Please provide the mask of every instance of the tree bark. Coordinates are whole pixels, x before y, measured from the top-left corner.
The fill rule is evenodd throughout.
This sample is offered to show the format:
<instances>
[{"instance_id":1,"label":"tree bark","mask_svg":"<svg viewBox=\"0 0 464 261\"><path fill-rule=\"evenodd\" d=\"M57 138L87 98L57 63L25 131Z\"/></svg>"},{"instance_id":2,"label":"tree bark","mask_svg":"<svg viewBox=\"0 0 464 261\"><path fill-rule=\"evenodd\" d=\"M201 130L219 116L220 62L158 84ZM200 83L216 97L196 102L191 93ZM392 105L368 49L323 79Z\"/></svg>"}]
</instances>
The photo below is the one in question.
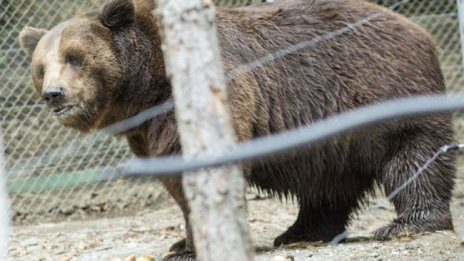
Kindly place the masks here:
<instances>
[{"instance_id":1,"label":"tree bark","mask_svg":"<svg viewBox=\"0 0 464 261\"><path fill-rule=\"evenodd\" d=\"M157 8L155 12L161 18L162 30L163 48L167 72L173 87L176 115L183 153L185 157L214 157L233 147L236 142L228 105L224 77L216 31L214 6L211 0L156 0ZM248 228L245 199L246 184L240 166L234 165L219 168L204 170L193 173L184 173L183 186L191 211L189 218L192 228L197 260L253 260L253 253Z\"/></svg>"}]
</instances>

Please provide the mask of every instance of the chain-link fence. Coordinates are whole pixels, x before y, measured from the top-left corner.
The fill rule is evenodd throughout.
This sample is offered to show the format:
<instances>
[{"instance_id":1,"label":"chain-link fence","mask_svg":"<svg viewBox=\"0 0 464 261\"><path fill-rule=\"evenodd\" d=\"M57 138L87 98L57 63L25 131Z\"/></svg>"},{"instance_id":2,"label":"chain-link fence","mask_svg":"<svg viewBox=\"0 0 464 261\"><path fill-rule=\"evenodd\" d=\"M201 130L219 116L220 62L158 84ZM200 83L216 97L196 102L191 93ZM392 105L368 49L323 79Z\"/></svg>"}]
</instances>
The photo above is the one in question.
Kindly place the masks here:
<instances>
[{"instance_id":1,"label":"chain-link fence","mask_svg":"<svg viewBox=\"0 0 464 261\"><path fill-rule=\"evenodd\" d=\"M7 184L12 203L12 217L15 223L33 222L107 214L129 214L137 209L149 206L159 206L164 200L164 194L157 184L150 180L132 179L98 182L96 177L102 173L110 171L125 159L132 156L124 140L105 137L85 136L59 125L49 116L32 87L29 70L29 59L21 52L17 39L19 31L26 25L45 28L50 28L61 21L88 10L98 8L105 0L65 1L45 1L5 0L0 2L0 80L0 117L1 127L4 133L7 175ZM449 90L457 90L464 85L464 79L462 71L456 0L411 0L400 6L396 11L407 16L433 34L441 49L440 57ZM260 1L247 0L225 1L217 1L219 5L233 6L253 3ZM456 121L459 137L464 136L464 126L458 118ZM388 6L396 0L378 0L374 2Z\"/></svg>"}]
</instances>

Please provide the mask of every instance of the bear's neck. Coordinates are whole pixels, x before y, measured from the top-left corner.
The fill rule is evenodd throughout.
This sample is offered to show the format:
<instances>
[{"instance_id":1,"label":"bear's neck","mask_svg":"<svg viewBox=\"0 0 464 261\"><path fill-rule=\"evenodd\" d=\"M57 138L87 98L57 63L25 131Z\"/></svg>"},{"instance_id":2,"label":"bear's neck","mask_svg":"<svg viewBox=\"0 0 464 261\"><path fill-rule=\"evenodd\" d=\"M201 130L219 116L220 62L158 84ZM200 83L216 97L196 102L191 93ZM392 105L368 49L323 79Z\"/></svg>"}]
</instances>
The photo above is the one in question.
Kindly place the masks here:
<instances>
[{"instance_id":1,"label":"bear's neck","mask_svg":"<svg viewBox=\"0 0 464 261\"><path fill-rule=\"evenodd\" d=\"M118 96L115 102L115 108L111 108L111 114L106 125L122 121L156 105L163 103L171 97L171 87L166 75L164 61L162 54L160 37L157 29L158 25L153 18L138 17L134 29L124 33L120 38L116 39L121 51L121 61L124 66L124 78L121 92ZM145 125L131 130L131 133L135 131L139 132L143 130ZM151 22L151 26L146 24Z\"/></svg>"}]
</instances>

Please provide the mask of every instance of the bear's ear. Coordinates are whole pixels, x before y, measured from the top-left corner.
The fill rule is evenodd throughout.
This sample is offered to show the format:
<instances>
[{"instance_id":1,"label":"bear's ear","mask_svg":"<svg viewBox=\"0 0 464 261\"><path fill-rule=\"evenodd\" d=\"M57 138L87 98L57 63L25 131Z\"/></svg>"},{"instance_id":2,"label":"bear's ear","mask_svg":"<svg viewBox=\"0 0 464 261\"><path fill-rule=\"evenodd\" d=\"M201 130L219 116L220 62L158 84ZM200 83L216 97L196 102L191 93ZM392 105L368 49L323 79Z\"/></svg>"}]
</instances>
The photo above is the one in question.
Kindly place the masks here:
<instances>
[{"instance_id":1,"label":"bear's ear","mask_svg":"<svg viewBox=\"0 0 464 261\"><path fill-rule=\"evenodd\" d=\"M22 30L19 35L19 39L21 47L25 53L31 57L37 45L40 40L48 31L43 29L36 28L27 26L25 26Z\"/></svg>"},{"instance_id":2,"label":"bear's ear","mask_svg":"<svg viewBox=\"0 0 464 261\"><path fill-rule=\"evenodd\" d=\"M130 0L111 0L106 3L103 7L100 12L100 19L103 24L107 27L111 29L118 29L129 25L133 23L135 14L135 8L133 2Z\"/></svg>"}]
</instances>

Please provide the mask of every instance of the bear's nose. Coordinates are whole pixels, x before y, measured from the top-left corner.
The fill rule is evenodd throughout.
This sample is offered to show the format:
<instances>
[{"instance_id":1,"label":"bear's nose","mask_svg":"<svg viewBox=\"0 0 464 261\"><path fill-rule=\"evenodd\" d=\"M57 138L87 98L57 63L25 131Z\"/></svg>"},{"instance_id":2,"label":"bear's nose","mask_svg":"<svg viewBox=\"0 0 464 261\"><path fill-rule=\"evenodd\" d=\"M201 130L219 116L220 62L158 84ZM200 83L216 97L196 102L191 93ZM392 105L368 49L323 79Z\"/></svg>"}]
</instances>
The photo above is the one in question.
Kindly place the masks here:
<instances>
[{"instance_id":1,"label":"bear's nose","mask_svg":"<svg viewBox=\"0 0 464 261\"><path fill-rule=\"evenodd\" d=\"M62 101L64 100L64 92L62 88L58 87L50 87L46 89L42 97L45 102L50 105L57 105Z\"/></svg>"}]
</instances>

